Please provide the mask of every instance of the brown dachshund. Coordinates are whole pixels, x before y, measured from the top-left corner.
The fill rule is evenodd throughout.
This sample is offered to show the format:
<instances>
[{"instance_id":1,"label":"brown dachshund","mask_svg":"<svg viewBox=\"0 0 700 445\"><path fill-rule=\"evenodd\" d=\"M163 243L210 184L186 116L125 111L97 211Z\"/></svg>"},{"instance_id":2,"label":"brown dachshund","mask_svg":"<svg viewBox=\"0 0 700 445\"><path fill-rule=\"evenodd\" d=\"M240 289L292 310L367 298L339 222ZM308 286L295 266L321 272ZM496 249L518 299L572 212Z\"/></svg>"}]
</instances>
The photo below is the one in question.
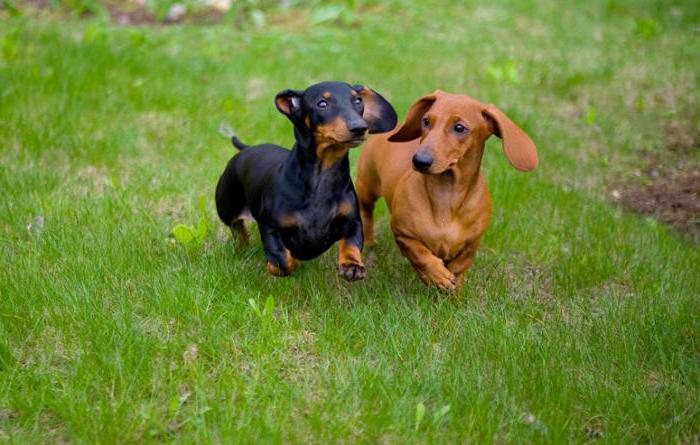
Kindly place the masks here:
<instances>
[{"instance_id":1,"label":"brown dachshund","mask_svg":"<svg viewBox=\"0 0 700 445\"><path fill-rule=\"evenodd\" d=\"M480 168L485 141L493 134L501 138L505 155L515 168L522 171L532 170L538 163L535 145L525 132L517 126L496 106L483 104L467 96L444 93L439 91L421 98L410 107L403 127L386 134L374 136L369 139L361 154L356 183L365 242L368 246L375 242L373 215L375 201L383 196L391 212L391 227L400 250L409 260L425 283L450 292L461 285L463 274L472 262L480 241L488 226L491 210L490 196Z\"/></svg>"}]
</instances>

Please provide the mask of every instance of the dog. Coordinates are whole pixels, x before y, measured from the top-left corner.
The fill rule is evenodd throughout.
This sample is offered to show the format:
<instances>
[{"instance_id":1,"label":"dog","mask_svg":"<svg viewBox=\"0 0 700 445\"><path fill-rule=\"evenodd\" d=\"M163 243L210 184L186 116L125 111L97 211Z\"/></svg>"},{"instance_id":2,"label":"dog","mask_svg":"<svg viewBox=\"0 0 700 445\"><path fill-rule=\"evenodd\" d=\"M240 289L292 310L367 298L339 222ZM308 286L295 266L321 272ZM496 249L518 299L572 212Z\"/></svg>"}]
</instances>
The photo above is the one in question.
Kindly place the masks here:
<instances>
[{"instance_id":1,"label":"dog","mask_svg":"<svg viewBox=\"0 0 700 445\"><path fill-rule=\"evenodd\" d=\"M311 86L303 91L287 89L277 94L274 101L277 109L290 120L294 128L295 143L291 151L272 144L248 146L232 135L231 142L241 152L231 158L218 182L215 196L218 215L224 224L230 227L235 238L245 245L248 235L243 220L250 216L257 222L267 262L267 271L274 276L286 276L293 272L297 260L315 259L339 240L338 274L350 281L366 278L366 270L362 261L363 235L356 194L351 180L348 151L364 142L369 134L388 132L396 126L397 116L391 104L375 91L362 85L353 86L342 82L323 82Z\"/></svg>"},{"instance_id":2,"label":"dog","mask_svg":"<svg viewBox=\"0 0 700 445\"><path fill-rule=\"evenodd\" d=\"M538 162L536 147L528 135L493 104L486 105L465 95L450 94L438 90L431 94L420 98L410 107L404 125L389 134L369 138L360 156L356 184L365 241L370 246L375 240L373 213L375 201L383 196L391 213L391 228L399 248L425 283L446 291L453 291L462 284L464 272L469 268L488 225L491 211L491 202L486 183L480 169L485 142L492 134L501 138L504 154L515 169L529 171L535 168Z\"/></svg>"}]
</instances>

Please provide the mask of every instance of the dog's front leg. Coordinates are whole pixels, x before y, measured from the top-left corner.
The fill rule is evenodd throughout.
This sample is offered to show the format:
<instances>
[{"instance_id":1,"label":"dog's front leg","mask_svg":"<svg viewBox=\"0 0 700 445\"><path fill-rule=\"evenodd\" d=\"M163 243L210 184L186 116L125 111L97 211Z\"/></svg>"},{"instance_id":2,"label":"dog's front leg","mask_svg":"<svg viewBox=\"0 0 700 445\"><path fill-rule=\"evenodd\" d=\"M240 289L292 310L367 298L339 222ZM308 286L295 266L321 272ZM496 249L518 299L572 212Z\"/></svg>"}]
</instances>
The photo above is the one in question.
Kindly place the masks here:
<instances>
[{"instance_id":1,"label":"dog's front leg","mask_svg":"<svg viewBox=\"0 0 700 445\"><path fill-rule=\"evenodd\" d=\"M352 221L348 226L344 237L340 240L339 245L338 273L348 281L360 280L366 278L366 270L362 262L361 253L363 243L362 224L358 221Z\"/></svg>"},{"instance_id":2,"label":"dog's front leg","mask_svg":"<svg viewBox=\"0 0 700 445\"><path fill-rule=\"evenodd\" d=\"M284 246L277 231L263 224L259 225L260 234L264 249L265 255L267 259L267 271L271 274L277 276L286 276L292 273L295 267L295 261L288 250Z\"/></svg>"},{"instance_id":3,"label":"dog's front leg","mask_svg":"<svg viewBox=\"0 0 700 445\"><path fill-rule=\"evenodd\" d=\"M443 260L434 255L425 244L416 239L401 235L395 235L396 241L403 255L407 257L413 266L417 271L420 277L425 283L446 291L453 291L457 284L455 275L445 267Z\"/></svg>"},{"instance_id":4,"label":"dog's front leg","mask_svg":"<svg viewBox=\"0 0 700 445\"><path fill-rule=\"evenodd\" d=\"M451 272L455 274L458 287L462 285L463 279L463 275L471 265L479 245L478 239L477 241L467 245L458 255L447 263L447 267Z\"/></svg>"}]
</instances>

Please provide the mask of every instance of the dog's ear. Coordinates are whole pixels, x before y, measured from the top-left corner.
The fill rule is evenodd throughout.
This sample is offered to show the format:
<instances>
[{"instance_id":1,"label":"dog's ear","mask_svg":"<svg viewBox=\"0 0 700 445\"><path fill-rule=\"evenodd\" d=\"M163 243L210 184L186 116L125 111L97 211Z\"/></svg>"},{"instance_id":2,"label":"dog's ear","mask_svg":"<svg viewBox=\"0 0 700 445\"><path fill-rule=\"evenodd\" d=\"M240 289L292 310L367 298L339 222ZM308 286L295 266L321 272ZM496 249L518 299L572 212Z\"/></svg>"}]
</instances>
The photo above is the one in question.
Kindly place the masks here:
<instances>
[{"instance_id":1,"label":"dog's ear","mask_svg":"<svg viewBox=\"0 0 700 445\"><path fill-rule=\"evenodd\" d=\"M397 120L397 116L395 111L391 104L378 93L370 88L360 85L356 85L352 88L361 95L364 105L363 119L368 125L368 132L371 134L388 132L396 126Z\"/></svg>"},{"instance_id":2,"label":"dog's ear","mask_svg":"<svg viewBox=\"0 0 700 445\"><path fill-rule=\"evenodd\" d=\"M436 93L420 97L409 109L407 113L405 122L398 132L394 133L388 140L392 142L404 142L416 139L421 136L421 119L430 108L436 99Z\"/></svg>"},{"instance_id":3,"label":"dog's ear","mask_svg":"<svg viewBox=\"0 0 700 445\"><path fill-rule=\"evenodd\" d=\"M492 128L493 134L501 138L504 153L512 166L521 171L529 171L533 169L537 166L538 162L537 150L535 145L528 135L505 115L502 111L492 104L486 105L482 112L487 122Z\"/></svg>"},{"instance_id":4,"label":"dog's ear","mask_svg":"<svg viewBox=\"0 0 700 445\"><path fill-rule=\"evenodd\" d=\"M302 91L288 89L282 91L275 96L275 105L278 110L292 120L296 121L302 118L303 111L302 106L303 96L304 92Z\"/></svg>"}]
</instances>

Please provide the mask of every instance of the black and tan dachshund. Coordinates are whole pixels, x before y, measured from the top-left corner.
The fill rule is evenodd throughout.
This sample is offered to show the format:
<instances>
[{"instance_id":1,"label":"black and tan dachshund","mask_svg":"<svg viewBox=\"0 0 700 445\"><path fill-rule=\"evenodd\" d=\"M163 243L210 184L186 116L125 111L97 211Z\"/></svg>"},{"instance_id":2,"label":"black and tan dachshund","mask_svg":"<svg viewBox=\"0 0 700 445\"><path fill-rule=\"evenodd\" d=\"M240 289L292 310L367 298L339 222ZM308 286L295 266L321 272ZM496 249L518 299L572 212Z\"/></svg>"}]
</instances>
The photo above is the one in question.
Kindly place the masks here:
<instances>
[{"instance_id":1,"label":"black and tan dachshund","mask_svg":"<svg viewBox=\"0 0 700 445\"><path fill-rule=\"evenodd\" d=\"M309 87L305 91L285 90L275 96L275 105L293 124L296 143L291 151L272 144L247 146L232 135L232 144L242 151L231 159L219 180L216 191L217 211L222 221L230 227L235 238L240 242L247 243L247 233L242 219L251 216L257 221L267 262L267 272L277 276L286 276L294 270L295 259L306 260L315 258L330 248L335 241L340 241L338 267L339 274L349 281L363 279L366 275L361 256L363 236L356 195L350 178L348 150L363 143L368 133L383 133L392 130L396 125L397 117L393 107L380 95L367 87L339 82L323 82Z\"/></svg>"}]
</instances>

